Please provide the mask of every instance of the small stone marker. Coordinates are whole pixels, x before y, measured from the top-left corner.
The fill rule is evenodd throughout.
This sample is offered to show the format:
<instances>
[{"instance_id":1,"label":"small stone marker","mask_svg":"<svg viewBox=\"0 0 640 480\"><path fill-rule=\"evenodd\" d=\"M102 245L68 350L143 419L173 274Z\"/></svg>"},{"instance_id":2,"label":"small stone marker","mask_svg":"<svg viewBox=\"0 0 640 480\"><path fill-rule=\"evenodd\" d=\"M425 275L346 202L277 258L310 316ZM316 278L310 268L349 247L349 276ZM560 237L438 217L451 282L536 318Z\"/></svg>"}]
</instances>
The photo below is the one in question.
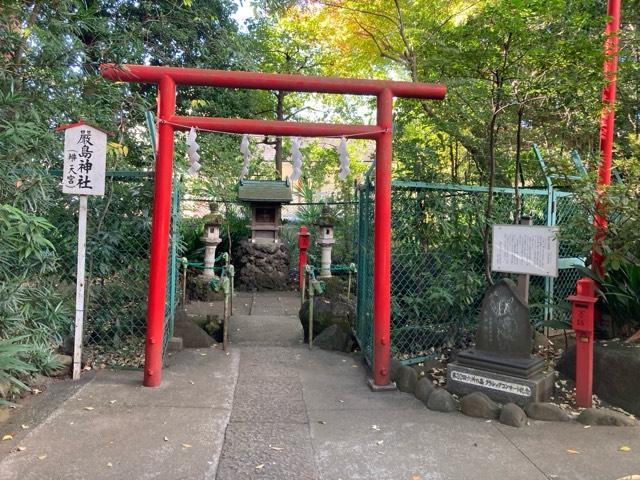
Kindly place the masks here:
<instances>
[{"instance_id":1,"label":"small stone marker","mask_svg":"<svg viewBox=\"0 0 640 480\"><path fill-rule=\"evenodd\" d=\"M504 280L498 282L488 290L483 300L479 317L478 329L476 337L476 351L498 356L514 358L529 358L532 350L532 329L529 319L529 308L516 292L515 287L510 281Z\"/></svg>"},{"instance_id":2,"label":"small stone marker","mask_svg":"<svg viewBox=\"0 0 640 480\"><path fill-rule=\"evenodd\" d=\"M525 405L533 401L547 401L553 389L553 372L543 373L544 361L541 357L532 355L532 329L529 319L529 307L518 294L516 286L511 280L504 279L489 288L482 303L476 340L476 348L458 352L457 361L449 364L447 371L447 388L452 392L465 395L475 391L481 391L494 400Z\"/></svg>"}]
</instances>

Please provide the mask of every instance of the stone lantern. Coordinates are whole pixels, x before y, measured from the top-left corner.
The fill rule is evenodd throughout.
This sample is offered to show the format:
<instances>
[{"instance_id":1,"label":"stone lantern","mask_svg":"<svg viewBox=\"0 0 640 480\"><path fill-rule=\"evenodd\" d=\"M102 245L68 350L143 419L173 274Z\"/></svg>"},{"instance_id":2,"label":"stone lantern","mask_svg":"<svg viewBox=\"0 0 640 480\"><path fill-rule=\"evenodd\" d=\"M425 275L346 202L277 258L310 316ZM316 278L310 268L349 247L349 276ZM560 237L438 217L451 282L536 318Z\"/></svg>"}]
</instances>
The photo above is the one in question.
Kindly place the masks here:
<instances>
[{"instance_id":1,"label":"stone lantern","mask_svg":"<svg viewBox=\"0 0 640 480\"><path fill-rule=\"evenodd\" d=\"M335 242L334 235L334 231L335 219L332 215L328 205L324 204L321 215L316 222L318 229L318 235L317 242L321 249L321 267L319 277L324 278L331 277L331 254L332 246Z\"/></svg>"},{"instance_id":2,"label":"stone lantern","mask_svg":"<svg viewBox=\"0 0 640 480\"><path fill-rule=\"evenodd\" d=\"M204 216L204 233L202 239L205 244L205 251L203 276L211 278L215 276L214 270L215 256L217 246L221 243L220 232L220 226L222 222L222 218L218 211L217 203L209 203L210 213Z\"/></svg>"}]
</instances>

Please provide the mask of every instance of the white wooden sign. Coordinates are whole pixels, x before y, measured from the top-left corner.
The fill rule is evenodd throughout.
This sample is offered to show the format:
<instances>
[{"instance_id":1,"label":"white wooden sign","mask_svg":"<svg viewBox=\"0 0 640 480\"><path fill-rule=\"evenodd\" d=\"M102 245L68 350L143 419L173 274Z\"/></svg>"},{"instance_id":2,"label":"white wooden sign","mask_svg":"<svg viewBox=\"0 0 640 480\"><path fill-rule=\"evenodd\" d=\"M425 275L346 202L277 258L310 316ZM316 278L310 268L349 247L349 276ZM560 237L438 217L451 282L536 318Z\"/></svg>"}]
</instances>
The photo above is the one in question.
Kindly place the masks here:
<instances>
[{"instance_id":1,"label":"white wooden sign","mask_svg":"<svg viewBox=\"0 0 640 480\"><path fill-rule=\"evenodd\" d=\"M64 152L64 162L62 182L63 193L79 195L78 230L77 274L76 289L76 304L74 334L74 349L72 379L80 379L83 333L85 280L86 235L87 227L87 200L89 195L96 196L104 196L106 160L107 134L99 129L80 121L80 122L59 127L65 131Z\"/></svg>"},{"instance_id":2,"label":"white wooden sign","mask_svg":"<svg viewBox=\"0 0 640 480\"><path fill-rule=\"evenodd\" d=\"M558 227L519 225L493 225L492 252L492 271L544 276L557 277L558 273L558 260L559 246L557 237L559 231Z\"/></svg>"},{"instance_id":3,"label":"white wooden sign","mask_svg":"<svg viewBox=\"0 0 640 480\"><path fill-rule=\"evenodd\" d=\"M62 182L63 193L79 195L104 195L107 135L98 129L86 124L78 124L65 129L64 156L64 164Z\"/></svg>"}]
</instances>

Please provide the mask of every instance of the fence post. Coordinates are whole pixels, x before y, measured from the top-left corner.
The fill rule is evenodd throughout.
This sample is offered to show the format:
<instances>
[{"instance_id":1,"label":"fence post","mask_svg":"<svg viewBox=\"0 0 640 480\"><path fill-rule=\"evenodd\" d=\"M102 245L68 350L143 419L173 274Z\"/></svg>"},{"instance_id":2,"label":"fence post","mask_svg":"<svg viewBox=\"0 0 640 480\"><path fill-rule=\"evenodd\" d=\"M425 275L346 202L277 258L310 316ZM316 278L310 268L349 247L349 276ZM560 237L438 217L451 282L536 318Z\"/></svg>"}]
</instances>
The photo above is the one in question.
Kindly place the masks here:
<instances>
[{"instance_id":1,"label":"fence post","mask_svg":"<svg viewBox=\"0 0 640 480\"><path fill-rule=\"evenodd\" d=\"M223 323L223 350L228 350L228 339L229 321L230 317L229 312L229 306L230 284L229 278L225 276L221 280L221 286L225 295L224 300Z\"/></svg>"},{"instance_id":2,"label":"fence post","mask_svg":"<svg viewBox=\"0 0 640 480\"><path fill-rule=\"evenodd\" d=\"M230 316L233 315L233 306L234 286L235 268L233 264L230 264L227 269L230 280L230 300L229 304Z\"/></svg>"},{"instance_id":3,"label":"fence post","mask_svg":"<svg viewBox=\"0 0 640 480\"><path fill-rule=\"evenodd\" d=\"M313 337L313 318L314 296L314 286L312 283L311 274L312 276L312 267L308 265L305 266L305 271L309 278L308 284L309 296L309 302L308 335L308 341L309 349L312 349Z\"/></svg>"},{"instance_id":4,"label":"fence post","mask_svg":"<svg viewBox=\"0 0 640 480\"><path fill-rule=\"evenodd\" d=\"M347 300L350 300L350 296L352 280L352 274L357 272L356 264L352 263L349 265L348 278L348 285Z\"/></svg>"},{"instance_id":5,"label":"fence post","mask_svg":"<svg viewBox=\"0 0 640 480\"><path fill-rule=\"evenodd\" d=\"M182 257L180 261L181 264L183 268L182 283L182 306L184 307L186 304L186 284L187 276L188 264L188 260L186 257Z\"/></svg>"}]
</instances>

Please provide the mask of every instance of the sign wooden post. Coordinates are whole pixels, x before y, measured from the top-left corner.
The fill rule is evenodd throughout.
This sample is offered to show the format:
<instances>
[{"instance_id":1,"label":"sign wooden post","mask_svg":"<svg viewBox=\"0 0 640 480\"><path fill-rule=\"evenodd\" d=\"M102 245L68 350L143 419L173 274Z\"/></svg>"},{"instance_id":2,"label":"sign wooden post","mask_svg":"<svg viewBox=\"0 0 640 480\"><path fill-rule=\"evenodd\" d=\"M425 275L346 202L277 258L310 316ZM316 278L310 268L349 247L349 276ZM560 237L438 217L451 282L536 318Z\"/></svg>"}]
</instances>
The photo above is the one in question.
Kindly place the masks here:
<instances>
[{"instance_id":1,"label":"sign wooden post","mask_svg":"<svg viewBox=\"0 0 640 480\"><path fill-rule=\"evenodd\" d=\"M58 130L65 130L64 155L64 164L62 182L63 193L79 195L78 234L78 245L76 287L76 300L74 334L73 379L79 379L81 370L84 311L87 214L88 195L100 196L104 195L106 160L106 149L107 137L106 133L81 121L77 123L61 126Z\"/></svg>"},{"instance_id":2,"label":"sign wooden post","mask_svg":"<svg viewBox=\"0 0 640 480\"><path fill-rule=\"evenodd\" d=\"M80 195L79 200L78 235L77 269L76 302L75 312L74 341L73 368L72 378L76 380L80 378L82 352L84 311L85 277L86 239L87 215L88 195Z\"/></svg>"},{"instance_id":3,"label":"sign wooden post","mask_svg":"<svg viewBox=\"0 0 640 480\"><path fill-rule=\"evenodd\" d=\"M529 294L530 274L519 274L517 280L517 288L525 304L528 304ZM531 216L522 216L520 222L521 225L531 225Z\"/></svg>"}]
</instances>

